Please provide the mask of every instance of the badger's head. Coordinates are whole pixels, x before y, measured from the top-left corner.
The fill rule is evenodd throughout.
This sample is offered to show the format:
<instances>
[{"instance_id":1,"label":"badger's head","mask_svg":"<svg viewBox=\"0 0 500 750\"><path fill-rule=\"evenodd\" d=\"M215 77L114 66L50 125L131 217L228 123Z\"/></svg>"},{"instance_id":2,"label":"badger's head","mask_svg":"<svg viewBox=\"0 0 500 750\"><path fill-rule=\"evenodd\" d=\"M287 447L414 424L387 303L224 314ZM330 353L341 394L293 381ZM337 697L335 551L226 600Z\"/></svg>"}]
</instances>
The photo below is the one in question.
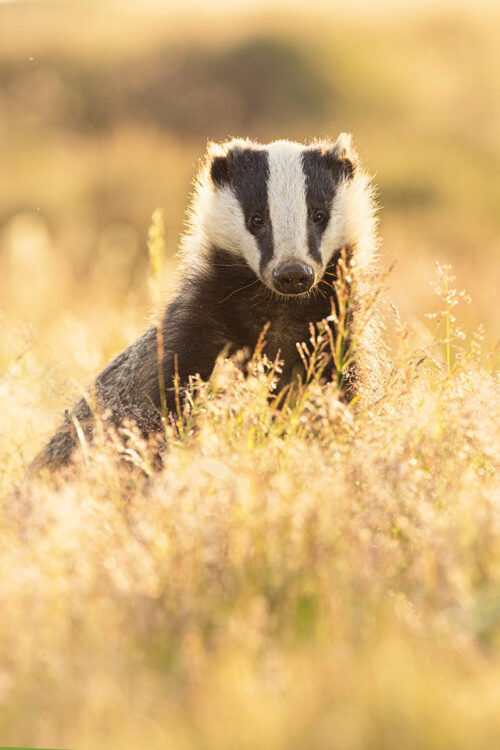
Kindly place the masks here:
<instances>
[{"instance_id":1,"label":"badger's head","mask_svg":"<svg viewBox=\"0 0 500 750\"><path fill-rule=\"evenodd\" d=\"M364 245L369 254L374 250L374 212L369 179L360 167L349 136L343 133L335 142L315 142L307 146L287 141L278 141L265 145L239 140L209 146L207 162L199 183L193 211L191 236L196 233L203 247L216 247L242 258L267 287L280 294L297 295L309 292L322 278L332 258L343 246Z\"/></svg>"}]
</instances>

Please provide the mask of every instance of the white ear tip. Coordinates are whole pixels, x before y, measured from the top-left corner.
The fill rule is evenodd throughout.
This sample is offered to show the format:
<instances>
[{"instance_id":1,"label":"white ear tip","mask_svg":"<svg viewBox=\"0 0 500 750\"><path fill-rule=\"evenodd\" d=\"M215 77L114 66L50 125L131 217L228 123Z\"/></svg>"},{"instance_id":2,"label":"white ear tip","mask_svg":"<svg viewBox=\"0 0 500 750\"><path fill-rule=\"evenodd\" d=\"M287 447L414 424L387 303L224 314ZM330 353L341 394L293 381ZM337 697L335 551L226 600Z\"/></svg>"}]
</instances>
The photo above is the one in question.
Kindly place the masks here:
<instances>
[{"instance_id":1,"label":"white ear tip","mask_svg":"<svg viewBox=\"0 0 500 750\"><path fill-rule=\"evenodd\" d=\"M209 159L213 159L217 156L221 156L224 155L224 151L223 144L216 142L208 142L207 147L206 154Z\"/></svg>"},{"instance_id":2,"label":"white ear tip","mask_svg":"<svg viewBox=\"0 0 500 750\"><path fill-rule=\"evenodd\" d=\"M349 133L341 133L338 137L335 143L334 147L336 152L340 158L344 158L353 150L352 139L352 135Z\"/></svg>"}]
</instances>

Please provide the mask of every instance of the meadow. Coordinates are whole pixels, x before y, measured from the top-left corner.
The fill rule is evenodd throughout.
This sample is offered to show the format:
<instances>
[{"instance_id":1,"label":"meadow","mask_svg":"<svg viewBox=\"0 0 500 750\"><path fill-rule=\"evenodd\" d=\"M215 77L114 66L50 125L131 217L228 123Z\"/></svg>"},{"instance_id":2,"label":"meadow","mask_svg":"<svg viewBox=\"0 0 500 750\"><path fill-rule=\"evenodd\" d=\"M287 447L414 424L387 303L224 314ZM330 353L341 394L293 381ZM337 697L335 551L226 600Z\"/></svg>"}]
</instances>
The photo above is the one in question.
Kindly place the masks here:
<instances>
[{"instance_id":1,"label":"meadow","mask_svg":"<svg viewBox=\"0 0 500 750\"><path fill-rule=\"evenodd\" d=\"M174 750L492 750L500 737L500 443L498 272L500 131L498 17L493 11L447 9L367 16L329 11L196 14L83 3L19 3L0 7L0 629L0 744L69 748L166 748ZM360 154L380 190L384 321L392 368L377 400L346 405L312 373L298 399L276 414L268 405L274 370L262 351L255 356L245 377L237 363L220 358L213 376L179 424L167 426L168 449L161 472L154 468L154 450L128 426L128 447L102 434L79 452L75 465L54 476L27 479L26 466L94 375L148 325L176 285L175 254L194 175L207 142L238 134L264 140L335 135L342 130L352 131ZM164 263L157 285L152 284L147 235L156 207L164 209L159 244Z\"/></svg>"}]
</instances>

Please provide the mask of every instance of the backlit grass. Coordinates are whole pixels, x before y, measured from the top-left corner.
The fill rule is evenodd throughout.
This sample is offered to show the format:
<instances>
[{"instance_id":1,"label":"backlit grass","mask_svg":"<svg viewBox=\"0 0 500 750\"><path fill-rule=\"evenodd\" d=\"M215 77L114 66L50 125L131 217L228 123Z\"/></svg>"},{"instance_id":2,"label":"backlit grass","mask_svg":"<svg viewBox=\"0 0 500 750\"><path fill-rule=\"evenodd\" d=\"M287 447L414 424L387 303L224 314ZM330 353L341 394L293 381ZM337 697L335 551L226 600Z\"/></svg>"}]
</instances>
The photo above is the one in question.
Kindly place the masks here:
<instances>
[{"instance_id":1,"label":"backlit grass","mask_svg":"<svg viewBox=\"0 0 500 750\"><path fill-rule=\"evenodd\" d=\"M498 33L493 15L452 11L392 18L321 12L186 17L112 12L103 4L15 3L0 7L0 745L130 750L494 750L500 736L500 421L498 337ZM243 360L218 362L212 381L202 386L181 421L164 420L169 445L161 471L155 470L155 451L126 424L126 440L97 431L96 442L79 452L74 466L54 477L26 478L26 466L60 423L63 413L107 362L144 330L176 285L174 256L193 175L208 140L237 135L264 138L333 136L351 130L363 160L380 188L384 267L399 259L387 280L385 324L393 362L376 398L344 405L334 385L321 386L314 367L299 396L272 409L273 366L261 351L245 374ZM147 243L149 218L158 205L149 239L154 274L149 269ZM328 332L318 349L328 352Z\"/></svg>"},{"instance_id":2,"label":"backlit grass","mask_svg":"<svg viewBox=\"0 0 500 750\"><path fill-rule=\"evenodd\" d=\"M220 360L210 383L203 386L182 425L167 425L169 447L161 472L153 470L154 450L127 427L128 444L102 436L78 455L76 466L52 478L23 480L20 455L38 440L35 402L44 393L31 352L13 352L0 384L3 475L0 544L3 575L1 589L1 732L2 742L72 747L228 748L342 748L492 748L500 730L498 704L500 693L500 583L499 382L490 354L482 350L480 335L465 343L458 335L449 269L440 269L443 318L427 348L414 349L409 332L394 318L397 343L390 379L377 403L341 404L336 386L321 386L313 375L295 400L274 416L268 400L274 369L261 354L253 359L247 375L231 361ZM18 422L17 439L5 440L17 416Z\"/></svg>"}]
</instances>

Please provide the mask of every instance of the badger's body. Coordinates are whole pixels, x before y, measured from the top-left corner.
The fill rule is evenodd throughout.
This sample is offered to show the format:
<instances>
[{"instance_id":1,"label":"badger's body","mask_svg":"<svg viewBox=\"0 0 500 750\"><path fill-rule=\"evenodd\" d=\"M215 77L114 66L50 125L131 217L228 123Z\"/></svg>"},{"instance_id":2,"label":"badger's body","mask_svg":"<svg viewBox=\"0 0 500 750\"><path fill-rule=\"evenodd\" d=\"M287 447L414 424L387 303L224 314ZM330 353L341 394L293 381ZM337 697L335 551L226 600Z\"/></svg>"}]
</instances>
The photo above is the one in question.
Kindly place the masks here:
<instances>
[{"instance_id":1,"label":"badger's body","mask_svg":"<svg viewBox=\"0 0 500 750\"><path fill-rule=\"evenodd\" d=\"M183 241L181 290L165 312L160 328L162 341L158 348L158 330L155 326L121 354L97 377L93 391L95 408L110 413L115 425L127 417L135 420L144 434L161 430L161 406L158 352L163 349L163 374L168 410L176 411L174 377L176 370L182 387L193 374L208 380L218 355L224 349L230 353L243 348L253 350L266 323L269 323L266 352L272 360L279 354L283 363L282 384L288 383L294 371L303 365L296 344L310 339L309 323L317 323L330 315L336 302L333 284L337 276L337 264L344 250L348 257L353 293L362 296L369 288L377 248L375 211L370 181L357 162L348 136L341 135L335 143L316 142L306 146L281 140L265 146L237 139L222 145L210 145L204 166L197 179L188 232ZM90 437L94 418L87 398L82 398L67 417L66 422L35 460L33 468L55 467L68 462L78 441L78 425ZM377 345L372 346L374 323L363 321L363 330L357 330L356 312L359 300L353 300L350 327L357 334L356 361L349 374L360 383L376 370Z\"/></svg>"}]
</instances>

